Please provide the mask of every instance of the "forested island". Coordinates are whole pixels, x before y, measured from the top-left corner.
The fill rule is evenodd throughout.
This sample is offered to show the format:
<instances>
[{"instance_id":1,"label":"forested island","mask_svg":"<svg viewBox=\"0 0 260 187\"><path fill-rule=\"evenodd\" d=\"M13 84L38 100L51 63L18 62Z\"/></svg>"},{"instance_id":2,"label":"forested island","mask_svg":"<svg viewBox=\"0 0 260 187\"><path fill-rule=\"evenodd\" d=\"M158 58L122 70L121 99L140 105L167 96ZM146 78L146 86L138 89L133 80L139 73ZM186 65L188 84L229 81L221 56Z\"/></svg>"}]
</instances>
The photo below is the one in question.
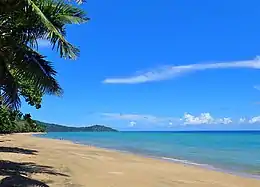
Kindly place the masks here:
<instances>
[{"instance_id":1,"label":"forested island","mask_svg":"<svg viewBox=\"0 0 260 187\"><path fill-rule=\"evenodd\" d=\"M117 130L101 125L95 125L83 127L70 127L62 125L48 123L35 120L32 119L30 114L24 114L19 111L9 110L11 109L5 108L0 108L0 134L14 133L35 132L116 132Z\"/></svg>"},{"instance_id":2,"label":"forested island","mask_svg":"<svg viewBox=\"0 0 260 187\"><path fill-rule=\"evenodd\" d=\"M35 121L37 125L38 125L45 128L46 132L116 132L118 131L114 129L103 125L94 125L83 127L72 127L66 126L55 124L47 123L39 121Z\"/></svg>"},{"instance_id":3,"label":"forested island","mask_svg":"<svg viewBox=\"0 0 260 187\"><path fill-rule=\"evenodd\" d=\"M0 134L16 133L37 132L116 132L118 131L114 129L103 125L94 125L83 127L72 127L55 124L47 123L35 120L32 120L28 114L27 115L23 115L19 120L15 121L2 123L0 126ZM3 117L0 114L0 118Z\"/></svg>"}]
</instances>

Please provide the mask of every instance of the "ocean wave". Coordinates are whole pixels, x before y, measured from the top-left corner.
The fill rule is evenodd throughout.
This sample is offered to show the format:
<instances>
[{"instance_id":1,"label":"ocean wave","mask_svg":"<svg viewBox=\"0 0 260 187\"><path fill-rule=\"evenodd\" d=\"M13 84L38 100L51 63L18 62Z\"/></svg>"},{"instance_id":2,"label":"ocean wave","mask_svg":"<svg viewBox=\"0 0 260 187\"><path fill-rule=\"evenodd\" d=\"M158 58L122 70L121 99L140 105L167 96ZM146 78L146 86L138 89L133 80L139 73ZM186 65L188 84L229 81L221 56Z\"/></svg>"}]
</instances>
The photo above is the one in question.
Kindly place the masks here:
<instances>
[{"instance_id":1,"label":"ocean wave","mask_svg":"<svg viewBox=\"0 0 260 187\"><path fill-rule=\"evenodd\" d=\"M186 160L179 159L166 157L161 157L161 159L166 160L173 161L173 162L185 164L190 165L199 166L208 167L212 167L212 166L205 164L201 164L193 162Z\"/></svg>"}]
</instances>

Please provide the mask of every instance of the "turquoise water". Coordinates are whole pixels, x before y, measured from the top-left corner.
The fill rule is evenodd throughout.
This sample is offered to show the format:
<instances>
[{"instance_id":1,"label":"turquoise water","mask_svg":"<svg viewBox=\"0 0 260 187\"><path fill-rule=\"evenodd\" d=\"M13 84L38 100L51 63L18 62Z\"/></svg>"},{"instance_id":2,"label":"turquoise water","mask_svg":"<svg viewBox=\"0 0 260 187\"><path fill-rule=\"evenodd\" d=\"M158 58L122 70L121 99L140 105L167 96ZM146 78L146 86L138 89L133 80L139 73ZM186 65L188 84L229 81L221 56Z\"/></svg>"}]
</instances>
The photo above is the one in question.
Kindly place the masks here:
<instances>
[{"instance_id":1,"label":"turquoise water","mask_svg":"<svg viewBox=\"0 0 260 187\"><path fill-rule=\"evenodd\" d=\"M39 135L44 137L58 139L64 139L83 144L87 144L104 148L112 149L161 158L183 163L199 165L216 169L221 169L227 171L252 174L255 175L260 175L260 132L134 132L102 133L76 132L66 132L60 133L55 132L44 135Z\"/></svg>"}]
</instances>

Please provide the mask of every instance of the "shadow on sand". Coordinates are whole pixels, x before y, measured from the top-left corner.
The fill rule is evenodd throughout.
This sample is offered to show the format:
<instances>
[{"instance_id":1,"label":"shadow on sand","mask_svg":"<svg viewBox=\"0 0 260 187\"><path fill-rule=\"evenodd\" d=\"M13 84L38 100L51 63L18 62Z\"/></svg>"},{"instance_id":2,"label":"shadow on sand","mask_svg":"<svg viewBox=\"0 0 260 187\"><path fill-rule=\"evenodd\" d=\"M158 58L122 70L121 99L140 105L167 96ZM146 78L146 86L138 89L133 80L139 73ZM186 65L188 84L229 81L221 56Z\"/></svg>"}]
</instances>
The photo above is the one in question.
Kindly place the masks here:
<instances>
[{"instance_id":1,"label":"shadow on sand","mask_svg":"<svg viewBox=\"0 0 260 187\"><path fill-rule=\"evenodd\" d=\"M10 141L12 140L0 140L0 143Z\"/></svg>"},{"instance_id":2,"label":"shadow on sand","mask_svg":"<svg viewBox=\"0 0 260 187\"><path fill-rule=\"evenodd\" d=\"M48 185L40 181L33 179L32 179L28 177L32 174L40 173L52 175L57 175L61 176L68 177L68 175L64 174L54 171L53 167L49 166L38 165L32 162L20 162L22 163L7 161L9 160L0 160L0 176L4 176L6 177L1 180L0 181L0 187L13 187L11 186L20 187L27 187L31 186L44 187L48 187ZM2 148L1 146L0 151L1 152L9 152L29 154L36 154L37 151L33 150L29 150L18 148L9 147L9 148L5 147L4 150L6 151L2 151L3 146Z\"/></svg>"},{"instance_id":3,"label":"shadow on sand","mask_svg":"<svg viewBox=\"0 0 260 187\"><path fill-rule=\"evenodd\" d=\"M37 155L35 154L39 151L34 150L26 149L15 147L6 147L0 146L0 153L2 152L15 153L26 154Z\"/></svg>"}]
</instances>

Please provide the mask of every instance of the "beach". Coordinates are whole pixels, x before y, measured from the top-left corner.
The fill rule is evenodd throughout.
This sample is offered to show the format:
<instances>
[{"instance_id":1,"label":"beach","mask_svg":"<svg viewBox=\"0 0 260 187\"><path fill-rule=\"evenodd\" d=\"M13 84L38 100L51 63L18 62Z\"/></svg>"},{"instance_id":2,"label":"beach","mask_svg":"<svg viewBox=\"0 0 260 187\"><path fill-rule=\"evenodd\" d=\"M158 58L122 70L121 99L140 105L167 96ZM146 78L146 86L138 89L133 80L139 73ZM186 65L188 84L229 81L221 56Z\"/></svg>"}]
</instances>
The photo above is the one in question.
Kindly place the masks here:
<instances>
[{"instance_id":1,"label":"beach","mask_svg":"<svg viewBox=\"0 0 260 187\"><path fill-rule=\"evenodd\" d=\"M11 186L17 184L24 186L36 185L41 186L46 186L93 187L164 187L172 186L181 187L256 187L260 186L260 180L238 176L189 165L174 163L162 160L139 156L132 154L124 153L83 145L77 144L64 140L58 140L41 138L26 134L14 134L8 135L0 136L0 186Z\"/></svg>"}]
</instances>

